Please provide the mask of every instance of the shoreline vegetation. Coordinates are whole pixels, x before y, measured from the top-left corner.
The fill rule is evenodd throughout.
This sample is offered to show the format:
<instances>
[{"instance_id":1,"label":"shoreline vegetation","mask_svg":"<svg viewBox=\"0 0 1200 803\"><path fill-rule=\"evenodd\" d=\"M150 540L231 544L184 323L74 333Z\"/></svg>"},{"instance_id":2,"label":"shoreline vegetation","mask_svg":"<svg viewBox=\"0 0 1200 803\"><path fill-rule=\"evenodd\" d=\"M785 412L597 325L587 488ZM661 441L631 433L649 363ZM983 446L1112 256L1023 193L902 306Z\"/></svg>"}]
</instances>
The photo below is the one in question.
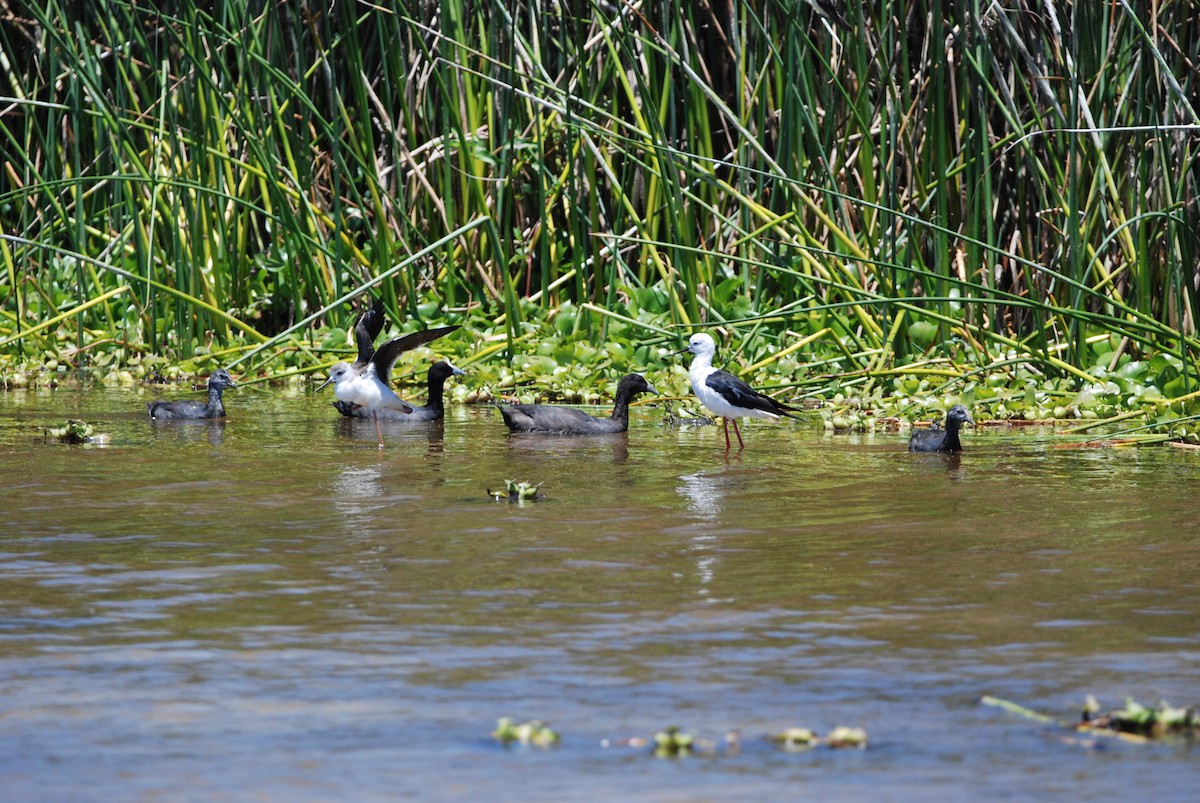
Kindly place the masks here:
<instances>
[{"instance_id":1,"label":"shoreline vegetation","mask_svg":"<svg viewBox=\"0 0 1200 803\"><path fill-rule=\"evenodd\" d=\"M45 385L70 375L110 383L177 380L228 367L241 383L302 381L353 351L352 324L372 293L383 297L392 334L444 324L464 327L436 349L470 372L470 388L527 400L599 401L625 372L647 373L666 396L686 396L684 363L666 356L699 329L715 334L726 367L782 401L819 405L827 428L866 432L897 418L927 420L962 402L978 421L1070 420L1081 439L1100 426L1123 442L1200 443L1200 209L1200 116L1200 14L1188 3L895 0L835 6L801 0L529 3L441 1L392 4L102 0L32 4L0 0L0 152L0 388ZM420 350L396 374L422 378L432 355Z\"/></svg>"}]
</instances>

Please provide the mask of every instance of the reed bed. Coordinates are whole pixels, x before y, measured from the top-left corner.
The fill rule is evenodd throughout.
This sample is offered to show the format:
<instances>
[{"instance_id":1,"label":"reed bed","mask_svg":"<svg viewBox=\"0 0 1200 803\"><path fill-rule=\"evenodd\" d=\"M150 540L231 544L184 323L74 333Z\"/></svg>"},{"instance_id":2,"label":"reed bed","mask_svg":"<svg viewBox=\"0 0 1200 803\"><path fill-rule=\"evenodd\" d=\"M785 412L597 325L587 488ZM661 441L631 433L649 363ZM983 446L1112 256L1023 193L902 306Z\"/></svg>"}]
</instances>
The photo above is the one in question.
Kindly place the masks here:
<instances>
[{"instance_id":1,"label":"reed bed","mask_svg":"<svg viewBox=\"0 0 1200 803\"><path fill-rule=\"evenodd\" d=\"M650 364L696 326L719 327L730 359L807 393L882 392L1030 380L1077 391L1132 364L1145 366L1139 382L1169 400L1197 391L1198 125L1200 15L1192 3L889 0L868 4L764 0L321 3L106 0L29 4L0 0L0 52L7 78L0 100L0 348L9 371L51 360L71 366L118 366L159 354L170 360L218 359L263 377L316 365L353 319L356 294L382 292L391 316L412 326L442 320L467 321L476 350L519 356L547 332L565 344L615 343L631 353L625 363Z\"/></svg>"}]
</instances>

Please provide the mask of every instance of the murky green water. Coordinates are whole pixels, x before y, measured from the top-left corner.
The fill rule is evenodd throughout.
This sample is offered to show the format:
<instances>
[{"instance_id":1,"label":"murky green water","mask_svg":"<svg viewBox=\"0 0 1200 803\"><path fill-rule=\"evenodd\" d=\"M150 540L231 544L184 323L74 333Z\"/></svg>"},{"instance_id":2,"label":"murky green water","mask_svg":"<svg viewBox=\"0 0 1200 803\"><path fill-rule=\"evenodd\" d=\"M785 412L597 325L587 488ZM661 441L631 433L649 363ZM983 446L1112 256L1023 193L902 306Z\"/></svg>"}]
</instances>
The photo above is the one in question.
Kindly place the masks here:
<instances>
[{"instance_id":1,"label":"murky green water","mask_svg":"<svg viewBox=\"0 0 1200 803\"><path fill-rule=\"evenodd\" d=\"M1200 780L1196 749L1187 745L1072 745L1053 730L976 704L986 692L1070 718L1089 691L1114 708L1129 694L1144 702L1196 703L1200 697L1200 457L1172 450L1089 452L1052 450L1047 435L968 433L962 459L907 455L900 437L830 438L813 425L748 423L748 451L726 463L719 429L664 431L654 410L638 408L630 435L589 440L508 436L493 410L453 408L445 428L385 429L389 447L379 454L370 422L342 422L325 399L250 390L228 396L229 423L149 423L138 391L0 393L0 574L0 782L5 800L242 799L763 800L1086 799L1136 792L1160 800L1188 800ZM668 761L602 741L644 736L671 724L719 741L739 729L742 751ZM866 751L781 752L760 737L792 725L826 731L838 724L866 727L872 742ZM488 734L503 715L548 719L564 738L556 750L504 750ZM45 444L38 428L70 416L96 422L112 439L105 449ZM544 482L545 501L518 507L486 498L507 478Z\"/></svg>"}]
</instances>

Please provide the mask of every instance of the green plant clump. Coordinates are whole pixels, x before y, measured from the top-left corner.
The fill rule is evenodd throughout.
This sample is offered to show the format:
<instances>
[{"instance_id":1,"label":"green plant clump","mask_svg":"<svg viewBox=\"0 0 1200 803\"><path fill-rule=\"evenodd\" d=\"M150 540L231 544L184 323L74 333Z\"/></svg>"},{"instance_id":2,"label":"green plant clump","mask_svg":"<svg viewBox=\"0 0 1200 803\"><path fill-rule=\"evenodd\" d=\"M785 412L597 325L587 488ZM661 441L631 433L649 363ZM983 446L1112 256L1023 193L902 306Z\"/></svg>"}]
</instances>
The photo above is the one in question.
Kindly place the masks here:
<instances>
[{"instance_id":1,"label":"green plant clump","mask_svg":"<svg viewBox=\"0 0 1200 803\"><path fill-rule=\"evenodd\" d=\"M497 722L497 726L492 735L497 740L506 745L515 743L526 746L549 747L556 745L560 739L559 735L540 720L533 720L521 723L515 723L510 717L502 717Z\"/></svg>"}]
</instances>

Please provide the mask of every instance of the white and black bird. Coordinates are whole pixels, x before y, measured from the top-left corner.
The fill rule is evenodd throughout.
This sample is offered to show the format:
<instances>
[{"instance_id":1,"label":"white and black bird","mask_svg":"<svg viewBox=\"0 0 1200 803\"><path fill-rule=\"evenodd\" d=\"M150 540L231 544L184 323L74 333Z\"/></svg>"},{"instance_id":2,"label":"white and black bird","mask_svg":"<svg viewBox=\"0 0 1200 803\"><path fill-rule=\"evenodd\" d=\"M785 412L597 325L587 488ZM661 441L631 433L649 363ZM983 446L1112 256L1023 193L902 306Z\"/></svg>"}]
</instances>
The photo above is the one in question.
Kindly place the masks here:
<instances>
[{"instance_id":1,"label":"white and black bird","mask_svg":"<svg viewBox=\"0 0 1200 803\"><path fill-rule=\"evenodd\" d=\"M745 448L737 421L741 417L777 419L784 416L794 418L798 410L756 391L741 379L725 371L713 367L712 362L716 352L716 344L712 337L704 332L691 335L687 348L677 352L688 351L695 355L689 370L689 379L693 392L702 404L723 420L727 452L731 446L728 431L728 423L732 419L740 450Z\"/></svg>"},{"instance_id":2,"label":"white and black bird","mask_svg":"<svg viewBox=\"0 0 1200 803\"><path fill-rule=\"evenodd\" d=\"M383 327L384 322L381 304L377 299L370 309L361 316L355 327L355 337L359 355L354 363L339 362L331 366L327 380L318 387L317 392L333 382L337 399L350 405L352 410L359 408L370 412L376 426L379 449L384 447L379 418L381 411L411 415L413 407L398 397L387 384L387 378L396 359L403 353L457 330L459 326L455 325L416 332L387 341L377 350L373 350L373 339Z\"/></svg>"},{"instance_id":3,"label":"white and black bird","mask_svg":"<svg viewBox=\"0 0 1200 803\"><path fill-rule=\"evenodd\" d=\"M952 406L947 412L943 428L935 426L929 429L913 429L907 449L912 452L955 452L962 451L962 445L959 436L959 430L963 424L974 426L974 422L965 406L960 404Z\"/></svg>"},{"instance_id":4,"label":"white and black bird","mask_svg":"<svg viewBox=\"0 0 1200 803\"><path fill-rule=\"evenodd\" d=\"M451 376L464 375L464 371L445 360L439 360L430 367L427 374L427 400L425 406L411 405L412 411L407 414L382 407L375 414L381 419L406 423L423 423L441 421L444 417L444 384ZM334 403L335 408L346 417L368 418L373 416L367 409L339 400ZM389 381L389 376L381 373L379 377L386 385ZM376 366L378 371L382 366Z\"/></svg>"}]
</instances>

